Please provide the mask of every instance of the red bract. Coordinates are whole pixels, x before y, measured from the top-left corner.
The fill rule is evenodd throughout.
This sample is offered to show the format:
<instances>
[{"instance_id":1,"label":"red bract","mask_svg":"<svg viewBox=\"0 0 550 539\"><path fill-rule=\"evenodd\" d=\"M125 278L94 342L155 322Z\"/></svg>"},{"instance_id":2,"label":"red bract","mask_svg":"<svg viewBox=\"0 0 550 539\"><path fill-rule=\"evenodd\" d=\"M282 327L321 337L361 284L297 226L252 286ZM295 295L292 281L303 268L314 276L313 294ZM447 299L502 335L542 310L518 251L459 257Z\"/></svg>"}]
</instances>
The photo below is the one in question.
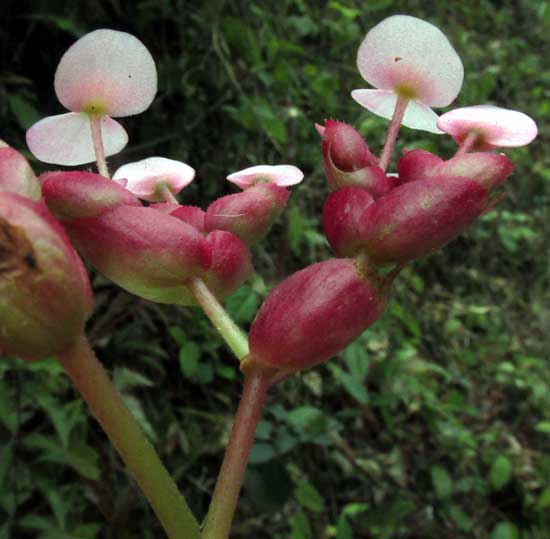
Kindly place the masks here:
<instances>
[{"instance_id":1,"label":"red bract","mask_svg":"<svg viewBox=\"0 0 550 539\"><path fill-rule=\"evenodd\" d=\"M293 371L309 368L328 359L339 352L379 318L385 306L390 284L381 282L378 278L365 275L352 259L331 259L308 267L292 275L276 287L265 300L252 325L250 333L250 355L245 364L249 367L255 364L267 367Z\"/></svg>"},{"instance_id":2,"label":"red bract","mask_svg":"<svg viewBox=\"0 0 550 539\"><path fill-rule=\"evenodd\" d=\"M214 201L206 210L205 225L207 231L220 230L226 230L231 232L248 244L255 243L264 237L269 231L273 223L280 215L284 209L290 195L288 190L273 183L260 183L239 193L225 196Z\"/></svg>"},{"instance_id":3,"label":"red bract","mask_svg":"<svg viewBox=\"0 0 550 539\"><path fill-rule=\"evenodd\" d=\"M141 207L141 202L128 191L116 183L98 174L86 172L75 171L73 172L54 172L42 174L40 178L45 201L52 213L62 221L68 221L84 217L98 216L103 213L121 206L136 206Z\"/></svg>"},{"instance_id":4,"label":"red bract","mask_svg":"<svg viewBox=\"0 0 550 539\"><path fill-rule=\"evenodd\" d=\"M400 263L425 256L442 247L456 237L474 221L486 208L488 203L488 191L477 182L463 177L440 176L406 183L372 204L365 210L358 228L358 235L362 238L365 252L369 258L377 263Z\"/></svg>"},{"instance_id":5,"label":"red bract","mask_svg":"<svg viewBox=\"0 0 550 539\"><path fill-rule=\"evenodd\" d=\"M330 194L324 204L322 221L324 230L328 240L336 255L344 257L357 255L364 248L364 240L359 232L361 221L367 207L374 202L373 198L366 190L356 187L345 187Z\"/></svg>"},{"instance_id":6,"label":"red bract","mask_svg":"<svg viewBox=\"0 0 550 539\"><path fill-rule=\"evenodd\" d=\"M6 146L2 146L2 141L0 141L0 191L6 191L16 193L33 200L39 200L41 197L40 185L28 162L22 154L10 147Z\"/></svg>"},{"instance_id":7,"label":"red bract","mask_svg":"<svg viewBox=\"0 0 550 539\"><path fill-rule=\"evenodd\" d=\"M205 221L206 217L206 213L201 209L199 207L186 205L182 205L177 207L170 211L170 215L187 223L193 226L202 233L206 234Z\"/></svg>"},{"instance_id":8,"label":"red bract","mask_svg":"<svg viewBox=\"0 0 550 539\"><path fill-rule=\"evenodd\" d=\"M92 309L92 295L87 275L81 262L61 227L47 211L44 205L12 193L0 193L0 290L2 298L0 305L0 351L5 354L15 355L24 359L40 359L63 351L82 335L85 323Z\"/></svg>"},{"instance_id":9,"label":"red bract","mask_svg":"<svg viewBox=\"0 0 550 539\"><path fill-rule=\"evenodd\" d=\"M459 155L445 161L430 153L422 150L413 150L405 154L399 161L397 166L400 184L412 181L417 181L437 176L461 176L477 182L486 189L492 189L504 181L513 171L513 165L506 156L500 154L486 153L472 153Z\"/></svg>"},{"instance_id":10,"label":"red bract","mask_svg":"<svg viewBox=\"0 0 550 539\"><path fill-rule=\"evenodd\" d=\"M355 186L364 188L377 198L387 193L395 186L396 182L395 178L387 177L378 165L378 160L370 151L367 145L359 133L352 127L342 122L327 120L323 133L322 149L328 184L332 191L347 186Z\"/></svg>"}]
</instances>

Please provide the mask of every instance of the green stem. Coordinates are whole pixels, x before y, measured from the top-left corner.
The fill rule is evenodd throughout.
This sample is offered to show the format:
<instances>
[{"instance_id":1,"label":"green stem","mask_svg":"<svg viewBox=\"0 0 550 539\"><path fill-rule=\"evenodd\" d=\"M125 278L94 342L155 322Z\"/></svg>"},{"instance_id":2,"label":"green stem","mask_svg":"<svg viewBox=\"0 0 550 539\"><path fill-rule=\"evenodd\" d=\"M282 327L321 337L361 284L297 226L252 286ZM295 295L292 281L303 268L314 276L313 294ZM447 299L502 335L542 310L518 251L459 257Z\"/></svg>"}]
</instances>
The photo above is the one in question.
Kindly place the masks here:
<instances>
[{"instance_id":1,"label":"green stem","mask_svg":"<svg viewBox=\"0 0 550 539\"><path fill-rule=\"evenodd\" d=\"M92 137L95 155L99 174L107 178L110 177L106 161L101 128L102 115L94 114L89 116Z\"/></svg>"},{"instance_id":2,"label":"green stem","mask_svg":"<svg viewBox=\"0 0 550 539\"><path fill-rule=\"evenodd\" d=\"M203 530L202 539L228 539L236 507L256 429L273 373L262 369L254 369L245 374L243 391L229 442L225 454Z\"/></svg>"},{"instance_id":3,"label":"green stem","mask_svg":"<svg viewBox=\"0 0 550 539\"><path fill-rule=\"evenodd\" d=\"M161 196L163 202L178 204L179 206L179 203L177 199L171 191L168 185L163 185L160 190L160 198Z\"/></svg>"},{"instance_id":4,"label":"green stem","mask_svg":"<svg viewBox=\"0 0 550 539\"><path fill-rule=\"evenodd\" d=\"M198 524L169 474L161 462L153 447L147 439L98 360L85 337L83 335L73 346L59 355L59 359L65 368L67 373L116 449L151 505L170 539L200 539L200 534Z\"/></svg>"},{"instance_id":5,"label":"green stem","mask_svg":"<svg viewBox=\"0 0 550 539\"><path fill-rule=\"evenodd\" d=\"M207 316L235 355L241 362L249 353L248 339L246 335L233 321L214 295L209 289L202 279L197 277L190 280L187 285L198 303L202 308Z\"/></svg>"},{"instance_id":6,"label":"green stem","mask_svg":"<svg viewBox=\"0 0 550 539\"><path fill-rule=\"evenodd\" d=\"M387 134L379 165L385 173L388 166L402 121L404 116L405 111L409 101L407 98L399 96L397 99L393 115Z\"/></svg>"}]
</instances>

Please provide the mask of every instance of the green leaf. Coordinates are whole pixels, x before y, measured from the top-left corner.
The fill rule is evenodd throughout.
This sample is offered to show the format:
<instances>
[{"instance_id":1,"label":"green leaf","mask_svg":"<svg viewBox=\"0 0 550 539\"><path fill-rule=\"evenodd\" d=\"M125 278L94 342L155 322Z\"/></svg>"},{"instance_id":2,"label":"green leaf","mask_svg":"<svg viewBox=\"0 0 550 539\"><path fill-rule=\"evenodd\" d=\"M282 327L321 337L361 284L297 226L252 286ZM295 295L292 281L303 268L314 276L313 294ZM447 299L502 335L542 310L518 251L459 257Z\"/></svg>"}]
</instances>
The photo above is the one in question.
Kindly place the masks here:
<instances>
[{"instance_id":1,"label":"green leaf","mask_svg":"<svg viewBox=\"0 0 550 539\"><path fill-rule=\"evenodd\" d=\"M537 423L534 427L536 431L543 433L550 433L550 421L542 421Z\"/></svg>"},{"instance_id":2,"label":"green leaf","mask_svg":"<svg viewBox=\"0 0 550 539\"><path fill-rule=\"evenodd\" d=\"M298 432L310 436L314 436L322 433L326 431L327 422L325 416L321 410L317 408L309 406L301 406L289 412L287 417L288 421L294 428Z\"/></svg>"},{"instance_id":3,"label":"green leaf","mask_svg":"<svg viewBox=\"0 0 550 539\"><path fill-rule=\"evenodd\" d=\"M341 514L338 520L336 531L336 539L353 539L353 531L349 522L345 515Z\"/></svg>"},{"instance_id":4,"label":"green leaf","mask_svg":"<svg viewBox=\"0 0 550 539\"><path fill-rule=\"evenodd\" d=\"M114 370L113 381L119 391L134 387L152 387L155 385L153 381L148 378L143 374L126 368L121 368L119 367Z\"/></svg>"},{"instance_id":5,"label":"green leaf","mask_svg":"<svg viewBox=\"0 0 550 539\"><path fill-rule=\"evenodd\" d=\"M188 341L180 348L179 355L179 360L180 368L184 376L191 379L197 372L198 366L199 366L200 350L199 346L194 341Z\"/></svg>"},{"instance_id":6,"label":"green leaf","mask_svg":"<svg viewBox=\"0 0 550 539\"><path fill-rule=\"evenodd\" d=\"M450 476L446 470L442 467L437 465L433 465L431 469L432 482L436 491L437 495L441 498L445 498L449 497L452 493L453 489L452 480Z\"/></svg>"},{"instance_id":7,"label":"green leaf","mask_svg":"<svg viewBox=\"0 0 550 539\"><path fill-rule=\"evenodd\" d=\"M295 495L301 505L306 508L317 513L322 511L324 507L324 501L322 497L315 487L309 482L305 480L301 480L298 484L295 490Z\"/></svg>"},{"instance_id":8,"label":"green leaf","mask_svg":"<svg viewBox=\"0 0 550 539\"><path fill-rule=\"evenodd\" d=\"M470 518L464 512L461 507L456 505L452 505L448 511L449 515L461 530L468 532L472 529L472 523Z\"/></svg>"},{"instance_id":9,"label":"green leaf","mask_svg":"<svg viewBox=\"0 0 550 539\"><path fill-rule=\"evenodd\" d=\"M507 457L503 455L499 455L493 462L490 471L489 478L490 476L490 481L495 490L499 490L508 483L512 475L512 465Z\"/></svg>"},{"instance_id":10,"label":"green leaf","mask_svg":"<svg viewBox=\"0 0 550 539\"><path fill-rule=\"evenodd\" d=\"M300 512L294 516L290 518L291 530L291 539L311 539L312 536L309 521L303 512Z\"/></svg>"},{"instance_id":11,"label":"green leaf","mask_svg":"<svg viewBox=\"0 0 550 539\"><path fill-rule=\"evenodd\" d=\"M276 455L276 452L271 444L260 442L256 442L253 446L250 452L249 460L250 464L259 464L271 461Z\"/></svg>"},{"instance_id":12,"label":"green leaf","mask_svg":"<svg viewBox=\"0 0 550 539\"><path fill-rule=\"evenodd\" d=\"M225 306L227 311L233 320L238 324L245 324L251 321L255 315L259 305L259 298L257 293L248 285L243 285L225 301Z\"/></svg>"},{"instance_id":13,"label":"green leaf","mask_svg":"<svg viewBox=\"0 0 550 539\"><path fill-rule=\"evenodd\" d=\"M512 522L502 521L495 526L491 534L490 539L519 539L519 532L517 528Z\"/></svg>"}]
</instances>

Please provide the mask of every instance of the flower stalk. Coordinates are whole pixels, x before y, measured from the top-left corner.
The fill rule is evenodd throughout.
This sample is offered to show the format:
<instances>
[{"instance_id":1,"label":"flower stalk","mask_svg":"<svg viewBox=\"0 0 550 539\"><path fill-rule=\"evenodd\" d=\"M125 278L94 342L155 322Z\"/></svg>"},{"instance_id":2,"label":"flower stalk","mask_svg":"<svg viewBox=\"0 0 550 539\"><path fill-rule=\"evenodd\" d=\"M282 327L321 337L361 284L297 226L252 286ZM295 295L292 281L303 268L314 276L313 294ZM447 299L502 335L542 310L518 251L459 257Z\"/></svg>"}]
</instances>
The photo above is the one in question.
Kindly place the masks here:
<instances>
[{"instance_id":1,"label":"flower stalk","mask_svg":"<svg viewBox=\"0 0 550 539\"><path fill-rule=\"evenodd\" d=\"M94 114L90 116L90 124L93 143L96 160L99 174L107 178L110 178L106 160L101 127L102 115Z\"/></svg>"},{"instance_id":2,"label":"flower stalk","mask_svg":"<svg viewBox=\"0 0 550 539\"><path fill-rule=\"evenodd\" d=\"M228 539L234 514L245 473L249 455L252 446L257 425L261 416L261 412L274 371L255 368L245 374L243 392L239 405L228 446L224 458L202 534L202 539Z\"/></svg>"},{"instance_id":3,"label":"flower stalk","mask_svg":"<svg viewBox=\"0 0 550 539\"><path fill-rule=\"evenodd\" d=\"M98 360L86 339L83 335L73 346L58 355L59 359L75 386L79 391L145 495L170 539L200 539L200 533L198 524L174 482L161 462L154 448L147 439Z\"/></svg>"},{"instance_id":4,"label":"flower stalk","mask_svg":"<svg viewBox=\"0 0 550 539\"><path fill-rule=\"evenodd\" d=\"M403 96L398 96L390 125L387 134L379 165L382 171L386 172L394 148L397 137L409 100Z\"/></svg>"},{"instance_id":5,"label":"flower stalk","mask_svg":"<svg viewBox=\"0 0 550 539\"><path fill-rule=\"evenodd\" d=\"M201 278L195 277L190 280L187 285L191 291L196 300L221 336L238 359L242 361L249 353L248 339L244 333L234 322L205 283Z\"/></svg>"}]
</instances>

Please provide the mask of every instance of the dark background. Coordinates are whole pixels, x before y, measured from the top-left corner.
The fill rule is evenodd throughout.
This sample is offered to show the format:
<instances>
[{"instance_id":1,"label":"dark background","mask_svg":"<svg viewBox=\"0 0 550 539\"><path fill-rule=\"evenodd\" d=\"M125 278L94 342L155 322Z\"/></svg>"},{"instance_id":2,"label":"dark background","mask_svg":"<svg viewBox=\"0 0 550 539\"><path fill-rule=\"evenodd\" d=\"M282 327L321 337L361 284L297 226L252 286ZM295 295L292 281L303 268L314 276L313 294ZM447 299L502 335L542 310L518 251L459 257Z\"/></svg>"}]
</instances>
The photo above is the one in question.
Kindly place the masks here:
<instances>
[{"instance_id":1,"label":"dark background","mask_svg":"<svg viewBox=\"0 0 550 539\"><path fill-rule=\"evenodd\" d=\"M179 198L202 206L231 189L224 176L253 164L297 164L306 174L283 217L253 255L258 274L228 301L228 310L246 328L268 290L290 272L331 256L318 223L326 189L315 123L328 117L350 122L364 134L373 152L380 152L388 123L361 109L349 96L351 89L367 87L355 68L355 54L365 32L386 16L402 12L433 22L445 32L465 64L465 82L455 106L489 103L520 110L537 119L541 135L531 146L506 152L517 168L505 187L506 199L448 248L407 268L396 282L392 302L383 319L334 361L279 385L271 394L258 434L234 529L234 537L296 539L463 539L550 539L550 426L547 253L550 164L548 117L550 112L550 4L536 0L439 2L282 0L274 2L216 1L4 1L0 10L0 138L25 152L24 130L43 116L64 112L53 91L53 73L63 52L82 34L101 27L128 31L143 41L157 62L160 89L151 109L138 116L120 119L131 136L128 147L109 161L112 171L123 163L157 155L183 160L197 169L197 179ZM55 359L29 365L8 357L0 363L0 538L68 539L162 537L161 529L95 422L90 417ZM95 311L88 328L91 342L199 517L206 511L242 381L235 362L199 310L156 306L125 293L94 273ZM404 128L397 147L422 147L448 158L456 151L451 139ZM37 174L48 167L32 160Z\"/></svg>"}]
</instances>

